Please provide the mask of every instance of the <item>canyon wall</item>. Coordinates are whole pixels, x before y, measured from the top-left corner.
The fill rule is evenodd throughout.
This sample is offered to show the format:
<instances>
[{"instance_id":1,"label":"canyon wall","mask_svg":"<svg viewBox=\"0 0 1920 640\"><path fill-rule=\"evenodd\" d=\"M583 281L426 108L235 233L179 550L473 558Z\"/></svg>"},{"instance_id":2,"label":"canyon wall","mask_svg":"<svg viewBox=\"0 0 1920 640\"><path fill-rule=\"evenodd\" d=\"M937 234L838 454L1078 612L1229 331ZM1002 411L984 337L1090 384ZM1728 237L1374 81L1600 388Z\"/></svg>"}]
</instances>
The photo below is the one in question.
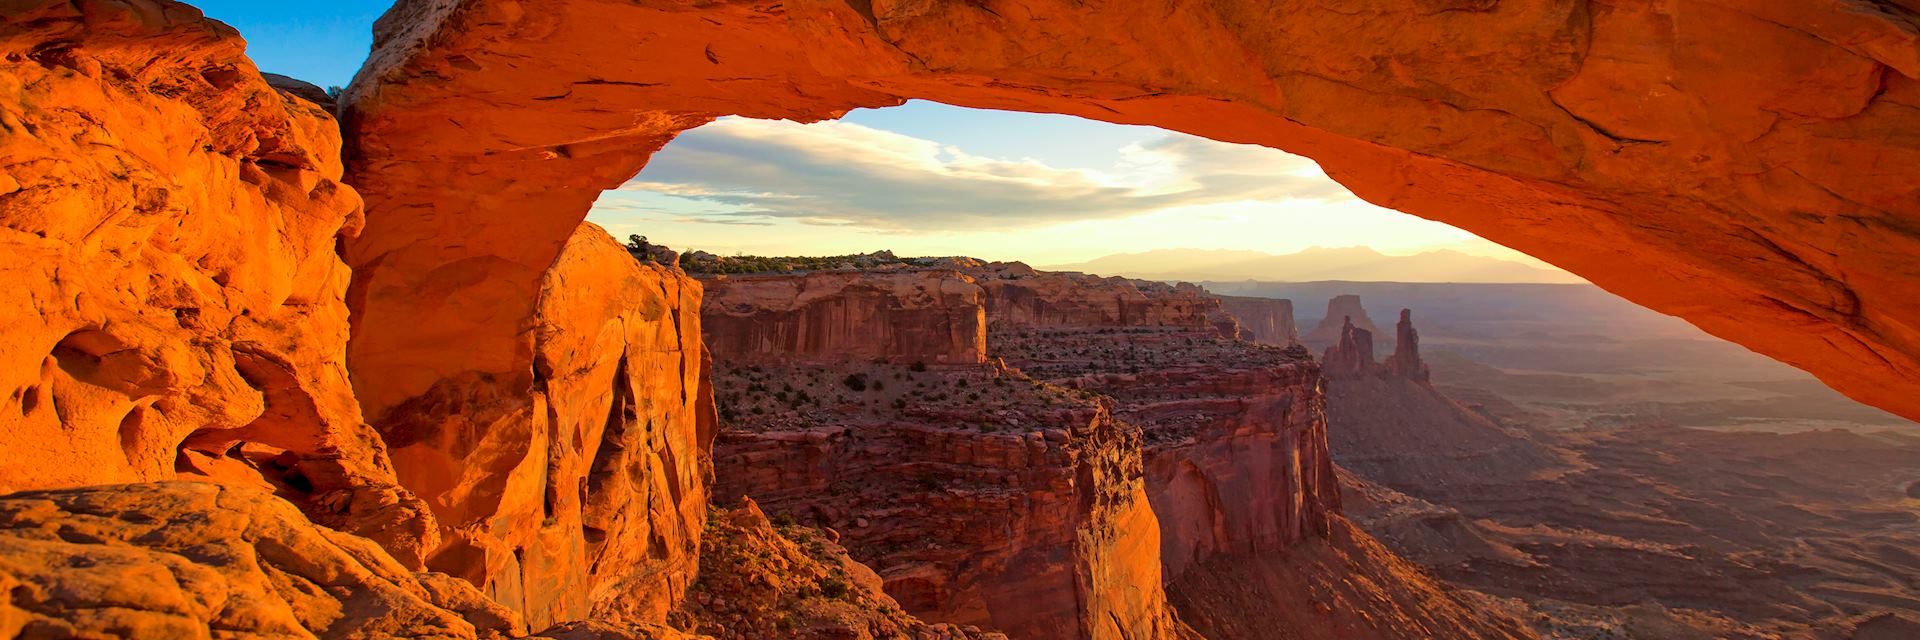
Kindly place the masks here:
<instances>
[{"instance_id":1,"label":"canyon wall","mask_svg":"<svg viewBox=\"0 0 1920 640\"><path fill-rule=\"evenodd\" d=\"M514 329L531 314L535 282L599 191L624 182L677 133L724 115L813 121L918 97L961 106L1067 114L1125 124L1148 124L1223 141L1258 144L1308 156L1364 200L1449 223L1557 264L1615 293L1802 368L1864 402L1920 418L1920 300L1910 295L1920 230L1920 19L1906 0L1836 0L1805 5L1741 0L1376 3L1353 7L1316 0L1178 0L1158 9L1066 1L618 3L566 0L529 10L519 0L402 0L379 22L373 57L346 95L353 183L369 200L368 230L346 248L367 327L356 334L353 362L370 416L461 371L506 371ZM468 361L453 363L433 354L458 335L487 341ZM469 279L448 264L485 264L494 277ZM422 307L417 300L442 295L461 302L444 312Z\"/></svg>"},{"instance_id":2,"label":"canyon wall","mask_svg":"<svg viewBox=\"0 0 1920 640\"><path fill-rule=\"evenodd\" d=\"M618 622L661 622L696 574L700 530L706 514L710 447L715 427L708 364L701 340L701 285L676 269L638 262L598 226L582 224L543 279L534 323L522 336L532 356L525 371L511 378L477 375L443 381L426 394L392 408L379 425L402 483L429 502L442 526L444 540L427 565L470 581L496 600L524 614L535 628L586 618Z\"/></svg>"},{"instance_id":3,"label":"canyon wall","mask_svg":"<svg viewBox=\"0 0 1920 640\"><path fill-rule=\"evenodd\" d=\"M1176 638L1183 631L1164 603L1157 527L1143 485L1138 431L1114 419L1100 403L1043 385L983 360L986 300L974 279L946 269L915 272L832 272L710 278L704 323L715 336L716 390L724 425L715 449L716 495L724 502L748 495L773 513L802 518L836 532L852 557L872 567L901 606L928 621L976 625L1005 632L1011 638ZM809 340L725 337L829 334L894 336L855 348L815 348ZM890 323L944 319L939 331L913 331ZM935 367L928 354L956 353Z\"/></svg>"},{"instance_id":4,"label":"canyon wall","mask_svg":"<svg viewBox=\"0 0 1920 640\"><path fill-rule=\"evenodd\" d=\"M1219 296L1223 310L1237 319L1244 338L1256 342L1268 344L1285 345L1298 342L1300 338L1295 319L1292 300L1237 296Z\"/></svg>"},{"instance_id":5,"label":"canyon wall","mask_svg":"<svg viewBox=\"0 0 1920 640\"><path fill-rule=\"evenodd\" d=\"M1083 328L1132 326L1215 327L1220 301L1192 283L1173 285L1159 282L1067 272L1040 272L1020 262L988 262L958 257L946 265L975 279L984 290L988 322L1002 326Z\"/></svg>"},{"instance_id":6,"label":"canyon wall","mask_svg":"<svg viewBox=\"0 0 1920 640\"><path fill-rule=\"evenodd\" d=\"M997 321L990 326L991 355L1053 384L1097 392L1111 401L1116 418L1139 427L1144 440L1147 495L1160 526L1167 597L1184 622L1202 636L1216 640L1260 640L1268 638L1385 639L1393 638L1510 639L1534 637L1524 624L1449 588L1385 548L1341 516L1341 499L1330 441L1341 428L1337 418L1330 422L1321 369L1303 346L1280 347L1227 338L1191 323L1127 327L1035 327ZM1056 275L1042 273L1026 277L1043 280Z\"/></svg>"},{"instance_id":7,"label":"canyon wall","mask_svg":"<svg viewBox=\"0 0 1920 640\"><path fill-rule=\"evenodd\" d=\"M814 358L837 359L869 359L936 364L981 364L984 360L984 312L981 289L969 279L951 272L917 271L886 273L816 272L798 276L737 276L708 278L705 283L714 302L709 306L706 339L711 348L732 363Z\"/></svg>"},{"instance_id":8,"label":"canyon wall","mask_svg":"<svg viewBox=\"0 0 1920 640\"><path fill-rule=\"evenodd\" d=\"M193 478L265 488L298 505L315 522L377 540L405 564L417 567L439 533L421 502L397 483L379 438L363 421L345 369L347 270L333 249L362 226L360 197L341 182L340 134L325 110L269 86L243 55L245 45L236 32L174 2L72 2L11 2L0 19L0 84L8 97L0 103L0 244L9 258L0 265L0 282L10 294L0 298L0 434L9 450L0 460L0 491Z\"/></svg>"},{"instance_id":9,"label":"canyon wall","mask_svg":"<svg viewBox=\"0 0 1920 640\"><path fill-rule=\"evenodd\" d=\"M1047 382L1096 392L1113 399L1115 416L1143 430L1147 492L1161 528L1161 559L1169 580L1175 580L1195 564L1224 555L1279 553L1310 538L1325 536L1328 517L1338 509L1318 365L1303 350L1272 347L1223 338L1207 330L1150 328L1034 329L994 325L994 356Z\"/></svg>"}]
</instances>

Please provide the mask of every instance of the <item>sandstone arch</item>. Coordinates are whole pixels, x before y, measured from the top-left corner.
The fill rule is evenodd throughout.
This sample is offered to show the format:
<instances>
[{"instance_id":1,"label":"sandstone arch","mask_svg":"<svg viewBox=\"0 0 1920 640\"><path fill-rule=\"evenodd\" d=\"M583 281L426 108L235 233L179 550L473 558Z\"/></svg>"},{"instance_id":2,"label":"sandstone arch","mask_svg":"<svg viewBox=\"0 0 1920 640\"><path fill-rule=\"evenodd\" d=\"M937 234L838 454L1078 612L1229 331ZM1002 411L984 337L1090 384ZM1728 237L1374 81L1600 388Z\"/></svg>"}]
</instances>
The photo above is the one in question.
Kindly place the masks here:
<instances>
[{"instance_id":1,"label":"sandstone arch","mask_svg":"<svg viewBox=\"0 0 1920 640\"><path fill-rule=\"evenodd\" d=\"M1055 0L702 2L577 0L536 5L509 0L403 0L378 24L376 53L348 93L349 179L368 200L368 228L347 246L357 330L349 353L361 401L375 421L396 404L462 372L523 373L529 356L521 334L539 275L600 190L620 184L678 132L726 114L811 120L917 97L966 106L1065 113L1114 122L1156 125L1221 140L1262 144L1312 157L1364 199L1459 226L1566 267L1623 296L1810 371L1853 397L1920 418L1920 265L1920 48L1913 0L1415 1L1382 3L1335 0L1179 0L1152 4Z\"/></svg>"}]
</instances>

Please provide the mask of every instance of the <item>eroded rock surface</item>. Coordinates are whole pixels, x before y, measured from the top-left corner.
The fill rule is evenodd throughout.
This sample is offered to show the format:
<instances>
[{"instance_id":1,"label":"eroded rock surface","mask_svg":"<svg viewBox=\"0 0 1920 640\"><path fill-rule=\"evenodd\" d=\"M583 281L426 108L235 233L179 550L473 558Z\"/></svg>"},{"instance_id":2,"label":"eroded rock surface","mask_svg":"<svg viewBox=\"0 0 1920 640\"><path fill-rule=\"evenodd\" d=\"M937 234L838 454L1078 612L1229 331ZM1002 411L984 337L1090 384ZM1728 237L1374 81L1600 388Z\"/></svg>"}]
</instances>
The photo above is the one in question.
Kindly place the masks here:
<instances>
[{"instance_id":1,"label":"eroded rock surface","mask_svg":"<svg viewBox=\"0 0 1920 640\"><path fill-rule=\"evenodd\" d=\"M490 596L524 614L535 628L590 617L612 623L659 623L694 578L700 529L705 517L710 445L714 427L707 363L700 336L701 285L676 269L637 262L600 227L582 224L543 279L535 321L517 346L526 368L510 376L473 374L441 382L426 394L390 409L380 423L401 481L429 502L444 527L444 540L427 565L472 582Z\"/></svg>"},{"instance_id":2,"label":"eroded rock surface","mask_svg":"<svg viewBox=\"0 0 1920 640\"><path fill-rule=\"evenodd\" d=\"M958 364L932 364L916 359L923 351L913 343L893 343L905 352L807 350L770 358L764 343L715 342L716 394L725 427L716 446L717 496L750 496L768 509L837 530L853 557L873 567L903 608L929 621L979 625L1019 638L1174 638L1182 629L1164 604L1157 528L1144 492L1138 430L1114 420L1100 403L971 357ZM927 301L937 306L913 313L971 319L965 344L981 345L986 327L976 321L987 308L974 279L946 268L914 274L842 272L720 279L710 293L705 321L718 335L750 331L767 318L792 318L839 327L842 316L768 308L770 300L791 300L794 287L830 278L862 285L835 288L855 300L899 282L944 282L926 290L968 292ZM848 300L801 303L828 309L853 306ZM792 331L808 336L823 329L798 323ZM756 314L735 313L743 304L760 307Z\"/></svg>"},{"instance_id":3,"label":"eroded rock surface","mask_svg":"<svg viewBox=\"0 0 1920 640\"><path fill-rule=\"evenodd\" d=\"M491 639L523 636L526 627L514 613L488 600L469 584L441 573L417 573L402 566L370 541L314 525L288 503L259 488L199 482L170 482L22 492L0 498L0 585L6 585L5 615L0 615L0 634L21 638L207 638L222 637Z\"/></svg>"},{"instance_id":4,"label":"eroded rock surface","mask_svg":"<svg viewBox=\"0 0 1920 640\"><path fill-rule=\"evenodd\" d=\"M1062 1L625 3L572 0L531 9L518 0L404 0L379 25L374 56L347 96L355 145L353 183L370 199L369 231L348 247L367 320L382 327L356 336L356 374L381 390L369 400L371 414L464 370L497 370L489 360L449 363L419 349L459 335L478 336L488 354L531 314L535 282L599 191L623 182L676 133L724 115L815 120L919 97L962 106L1063 113L1119 123L1155 125L1219 140L1265 145L1313 157L1334 178L1368 201L1447 222L1555 263L1611 291L1808 370L1857 399L1920 418L1920 300L1910 294L1920 247L1920 45L1913 4L1886 0L1615 2L1422 2L1352 5L1316 0L1182 0L1156 8ZM441 264L491 264L495 278L466 279ZM415 302L438 291L464 302L437 312Z\"/></svg>"},{"instance_id":5,"label":"eroded rock surface","mask_svg":"<svg viewBox=\"0 0 1920 640\"><path fill-rule=\"evenodd\" d=\"M1328 516L1338 508L1338 493L1333 481L1319 369L1304 349L1285 349L1222 337L1203 326L1208 307L1169 297L1162 308L1135 316L1155 319L1147 325L1071 327L1025 324L1021 318L998 317L990 327L992 355L1034 377L1055 384L1095 392L1113 399L1115 416L1142 429L1145 441L1147 491L1161 530L1161 559L1170 582L1197 563L1223 555L1278 553L1309 538L1325 536ZM1057 281L1053 290L1039 282L1074 280L1070 275L1043 272L1023 277L1022 291L1051 290L1066 301L1096 295ZM1057 299L1039 298L1038 304L1061 304Z\"/></svg>"},{"instance_id":6,"label":"eroded rock surface","mask_svg":"<svg viewBox=\"0 0 1920 640\"><path fill-rule=\"evenodd\" d=\"M1115 416L1141 429L1145 443L1147 492L1160 526L1168 599L1199 634L1211 639L1320 638L1530 638L1533 632L1504 614L1482 611L1470 594L1459 594L1394 554L1340 516L1342 500L1329 447L1330 427L1320 368L1302 346L1286 348L1228 339L1188 322L1161 326L1078 328L989 325L994 356L1052 383L1099 392L1113 401Z\"/></svg>"},{"instance_id":7,"label":"eroded rock surface","mask_svg":"<svg viewBox=\"0 0 1920 640\"><path fill-rule=\"evenodd\" d=\"M946 624L928 624L904 612L894 600L882 591L883 581L873 570L849 557L834 532L786 523L776 525L749 499L740 506L712 512L703 542L701 576L692 588L694 593L673 615L682 627L713 635L720 640L758 640L770 637L800 640L1006 640L1005 634Z\"/></svg>"},{"instance_id":8,"label":"eroded rock surface","mask_svg":"<svg viewBox=\"0 0 1920 640\"><path fill-rule=\"evenodd\" d=\"M1300 340L1291 300L1255 297L1233 296L1220 296L1223 310L1237 319L1244 338L1251 341L1269 344L1284 345L1296 343Z\"/></svg>"},{"instance_id":9,"label":"eroded rock surface","mask_svg":"<svg viewBox=\"0 0 1920 640\"><path fill-rule=\"evenodd\" d=\"M344 367L349 314L343 300L349 274L333 248L362 225L360 197L341 182L340 135L333 118L319 107L271 88L246 57L239 34L179 3L155 0L65 2L28 0L8 3L0 16L0 95L0 251L9 256L0 267L0 321L0 435L8 450L0 459L0 492L193 477L273 489L322 524L376 539L407 564L417 565L438 534L423 504L396 483L379 438L363 421Z\"/></svg>"},{"instance_id":10,"label":"eroded rock surface","mask_svg":"<svg viewBox=\"0 0 1920 640\"><path fill-rule=\"evenodd\" d=\"M983 292L972 280L944 270L882 273L816 272L798 276L740 276L709 278L704 281L713 301L705 315L726 320L707 323L707 343L733 363L803 359L870 359L933 364L981 364L985 358Z\"/></svg>"}]
</instances>

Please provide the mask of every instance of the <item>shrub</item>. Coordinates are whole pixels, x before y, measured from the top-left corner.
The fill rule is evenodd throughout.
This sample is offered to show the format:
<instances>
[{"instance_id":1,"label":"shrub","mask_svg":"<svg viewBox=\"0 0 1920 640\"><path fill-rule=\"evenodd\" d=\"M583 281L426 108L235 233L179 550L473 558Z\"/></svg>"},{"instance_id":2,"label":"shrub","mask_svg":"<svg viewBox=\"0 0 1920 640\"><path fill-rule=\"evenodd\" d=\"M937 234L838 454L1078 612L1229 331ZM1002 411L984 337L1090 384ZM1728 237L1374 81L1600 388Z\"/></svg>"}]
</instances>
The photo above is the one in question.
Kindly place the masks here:
<instances>
[{"instance_id":1,"label":"shrub","mask_svg":"<svg viewBox=\"0 0 1920 640\"><path fill-rule=\"evenodd\" d=\"M922 361L915 361L910 365L909 370L915 372L923 372L927 370L927 365Z\"/></svg>"},{"instance_id":2,"label":"shrub","mask_svg":"<svg viewBox=\"0 0 1920 640\"><path fill-rule=\"evenodd\" d=\"M844 581L836 577L830 576L821 581L820 586L822 595L827 598L834 599L844 599L850 592L848 584Z\"/></svg>"},{"instance_id":3,"label":"shrub","mask_svg":"<svg viewBox=\"0 0 1920 640\"><path fill-rule=\"evenodd\" d=\"M848 375L842 381L845 386L854 391L865 391L868 387L868 379L864 373L856 372Z\"/></svg>"}]
</instances>

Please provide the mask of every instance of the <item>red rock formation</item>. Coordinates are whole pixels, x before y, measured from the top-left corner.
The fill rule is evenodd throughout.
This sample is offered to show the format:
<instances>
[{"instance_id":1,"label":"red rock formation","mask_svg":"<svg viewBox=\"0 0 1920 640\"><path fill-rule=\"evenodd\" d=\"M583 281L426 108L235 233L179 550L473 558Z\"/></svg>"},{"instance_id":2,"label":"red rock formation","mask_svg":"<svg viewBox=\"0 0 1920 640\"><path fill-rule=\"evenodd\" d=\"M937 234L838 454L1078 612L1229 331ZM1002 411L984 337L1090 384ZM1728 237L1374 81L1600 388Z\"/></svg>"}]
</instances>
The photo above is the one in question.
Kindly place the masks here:
<instances>
[{"instance_id":1,"label":"red rock formation","mask_svg":"<svg viewBox=\"0 0 1920 640\"><path fill-rule=\"evenodd\" d=\"M1038 377L1111 395L1118 418L1141 427L1146 443L1147 492L1160 525L1168 596L1184 619L1189 613L1202 621L1195 628L1208 639L1271 638L1281 628L1291 638L1531 638L1525 627L1502 615L1483 611L1388 551L1339 515L1341 501L1328 444L1330 429L1319 369L1303 347L1285 349L1220 338L1203 330L1154 328L1046 329L1012 330L994 327L994 354Z\"/></svg>"},{"instance_id":2,"label":"red rock formation","mask_svg":"<svg viewBox=\"0 0 1920 640\"><path fill-rule=\"evenodd\" d=\"M975 321L972 337L934 339L935 350L913 340L879 341L871 350L815 349L795 340L716 340L717 394L726 424L714 454L719 496L751 496L773 512L803 516L840 532L850 552L884 577L887 592L913 613L930 621L972 624L1003 631L1013 638L1168 638L1179 632L1159 590L1158 531L1143 489L1138 432L1114 421L1100 404L1053 389L990 364L950 365L934 369L898 364L960 344L980 345L984 326ZM719 279L707 299L708 324L743 333L767 317L789 323L777 331L806 336L823 333L808 322L848 327L848 314L799 312L804 309L883 308L916 299L916 309L894 312L899 317L982 318L981 286L951 269L920 272L843 272ZM1047 305L1043 318L1059 312L1084 315L1148 308L1135 304ZM853 324L875 331L888 314L869 314ZM807 352L783 356L771 351L783 345L799 346ZM878 298L881 304L834 300L835 296Z\"/></svg>"},{"instance_id":3,"label":"red rock formation","mask_svg":"<svg viewBox=\"0 0 1920 640\"><path fill-rule=\"evenodd\" d=\"M1219 555L1280 551L1324 531L1326 516L1337 506L1317 368L1305 353L1221 339L1203 330L997 330L995 355L1041 379L1110 395L1116 403L1116 416L1143 429L1146 439L1147 492L1161 525L1161 560L1171 581L1194 564Z\"/></svg>"},{"instance_id":4,"label":"red rock formation","mask_svg":"<svg viewBox=\"0 0 1920 640\"><path fill-rule=\"evenodd\" d=\"M1285 345L1297 343L1300 338L1296 324L1291 300L1254 297L1230 296L1219 296L1223 310L1238 320L1244 338L1266 344Z\"/></svg>"},{"instance_id":5,"label":"red rock formation","mask_svg":"<svg viewBox=\"0 0 1920 640\"><path fill-rule=\"evenodd\" d=\"M463 582L443 574L409 571L367 540L313 525L288 503L259 488L196 482L169 482L24 492L0 497L0 584L9 595L0 607L0 634L16 638L197 638L220 637L418 638L469 639L519 637L527 631L520 619Z\"/></svg>"},{"instance_id":6,"label":"red rock formation","mask_svg":"<svg viewBox=\"0 0 1920 640\"><path fill-rule=\"evenodd\" d=\"M1265 145L1312 157L1336 180L1371 202L1441 220L1560 265L1614 292L1811 371L1858 399L1920 418L1920 298L1910 295L1920 243L1920 142L1908 134L1920 120L1920 33L1911 3L1840 0L1807 3L1722 0L1631 4L1478 2L1394 3L1328 10L1313 2L1183 0L1149 13L1118 5L1031 0L993 2L615 3L570 0L529 9L520 0L402 0L377 27L375 55L348 94L354 153L352 183L369 198L369 227L347 252L360 294L353 361L371 415L462 371L504 371L484 354L509 353L515 329L531 315L535 282L599 191L622 183L675 134L723 115L814 120L918 97L962 106L1062 113L1128 124L1150 124L1219 140ZM485 341L461 360L439 353L457 335ZM444 294L462 303L429 310L417 301Z\"/></svg>"},{"instance_id":7,"label":"red rock formation","mask_svg":"<svg viewBox=\"0 0 1920 640\"><path fill-rule=\"evenodd\" d=\"M949 271L876 272L813 272L802 276L719 276L704 280L712 301L703 313L707 342L718 358L737 364L763 361L810 360L834 361L864 359L941 364L983 364L985 319L981 288L969 279Z\"/></svg>"},{"instance_id":8,"label":"red rock formation","mask_svg":"<svg viewBox=\"0 0 1920 640\"><path fill-rule=\"evenodd\" d=\"M758 640L777 637L803 640L1007 640L1005 635L946 624L928 624L900 610L899 605L882 591L882 579L869 568L851 559L837 541L838 533L789 524L775 526L750 499L738 508L713 513L703 540L701 575L693 588L696 593L673 614L682 628L708 633L721 640Z\"/></svg>"},{"instance_id":9,"label":"red rock formation","mask_svg":"<svg viewBox=\"0 0 1920 640\"><path fill-rule=\"evenodd\" d=\"M1306 340L1316 346L1333 344L1341 340L1343 335L1343 325L1348 323L1370 334L1379 333L1378 329L1368 315L1358 295L1339 295L1329 300L1327 312L1316 327L1306 335Z\"/></svg>"},{"instance_id":10,"label":"red rock formation","mask_svg":"<svg viewBox=\"0 0 1920 640\"><path fill-rule=\"evenodd\" d=\"M888 593L914 614L930 621L972 624L1003 631L1013 638L1170 638L1175 627L1158 586L1158 531L1143 490L1138 432L1113 420L1099 404L991 367L918 371L900 365L730 368L721 360L717 379L720 402L739 418L727 421L716 448L717 495L725 499L748 494L775 513L791 514L839 531L852 556L879 571ZM856 374L881 383L853 393L842 383Z\"/></svg>"},{"instance_id":11,"label":"red rock formation","mask_svg":"<svg viewBox=\"0 0 1920 640\"><path fill-rule=\"evenodd\" d=\"M524 613L535 628L592 616L606 622L660 623L695 575L699 532L705 517L709 450L714 421L698 314L702 286L677 270L638 262L597 226L582 225L543 279L535 323L523 336L527 369L512 378L477 374L441 382L429 393L392 408L380 425L402 482L426 499L445 528L444 539L428 565L472 582L496 600Z\"/></svg>"},{"instance_id":12,"label":"red rock formation","mask_svg":"<svg viewBox=\"0 0 1920 640\"><path fill-rule=\"evenodd\" d=\"M1322 359L1324 373L1330 379L1356 378L1378 373L1379 367L1374 358L1374 348L1371 331L1356 327L1349 317L1343 320L1337 343L1326 351Z\"/></svg>"},{"instance_id":13,"label":"red rock formation","mask_svg":"<svg viewBox=\"0 0 1920 640\"><path fill-rule=\"evenodd\" d=\"M1221 311L1221 301L1197 287L1033 270L1017 263L994 263L969 269L988 294L992 355L1040 379L1108 394L1118 401L1117 415L1147 432L1147 492L1161 526L1161 560L1171 578L1192 563L1219 554L1283 549L1324 528L1329 505L1336 504L1316 370L1307 355L1252 345L1219 334L1208 316ZM1127 301L1096 313L1086 311L1115 298Z\"/></svg>"},{"instance_id":14,"label":"red rock formation","mask_svg":"<svg viewBox=\"0 0 1920 640\"><path fill-rule=\"evenodd\" d=\"M1384 362L1384 368L1387 375L1408 379L1424 384L1430 381L1430 369L1421 358L1418 349L1418 334L1413 326L1410 309L1402 309L1396 329L1396 337L1394 353Z\"/></svg>"},{"instance_id":15,"label":"red rock formation","mask_svg":"<svg viewBox=\"0 0 1920 640\"><path fill-rule=\"evenodd\" d=\"M0 112L8 132L0 137L0 240L7 258L0 266L0 324L6 328L0 346L0 491L195 477L272 488L322 524L377 540L406 564L417 566L437 533L421 502L396 484L378 437L364 424L344 367L347 273L333 246L361 227L360 197L341 183L340 132L326 111L271 88L243 55L245 44L234 31L174 2L26 0L0 10L0 86L8 87Z\"/></svg>"},{"instance_id":16,"label":"red rock formation","mask_svg":"<svg viewBox=\"0 0 1920 640\"><path fill-rule=\"evenodd\" d=\"M1067 272L1038 271L1020 262L986 262L960 257L945 265L974 278L986 292L986 311L990 324L1013 327L1094 327L1155 326L1218 329L1215 315L1220 309L1219 300L1189 282L1172 285L1159 282Z\"/></svg>"}]
</instances>

